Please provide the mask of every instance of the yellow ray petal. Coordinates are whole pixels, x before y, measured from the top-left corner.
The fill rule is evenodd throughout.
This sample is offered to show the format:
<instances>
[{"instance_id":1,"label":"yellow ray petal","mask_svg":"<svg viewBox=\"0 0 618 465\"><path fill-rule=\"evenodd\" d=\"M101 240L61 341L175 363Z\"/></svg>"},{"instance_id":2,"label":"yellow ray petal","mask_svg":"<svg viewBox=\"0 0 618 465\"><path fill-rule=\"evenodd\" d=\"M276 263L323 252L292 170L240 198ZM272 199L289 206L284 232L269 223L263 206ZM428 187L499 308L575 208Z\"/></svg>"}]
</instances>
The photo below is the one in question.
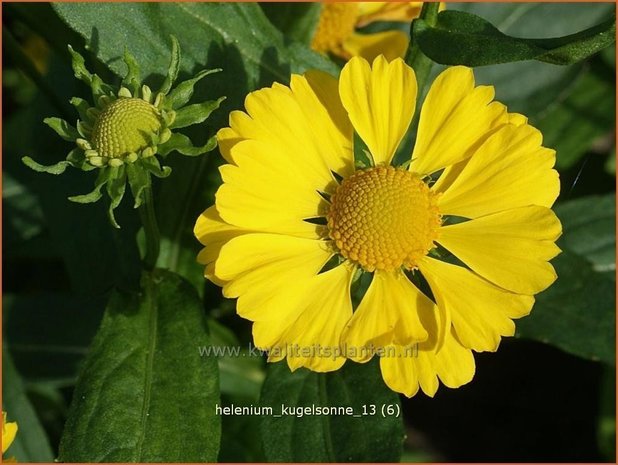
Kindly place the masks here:
<instances>
[{"instance_id":1,"label":"yellow ray petal","mask_svg":"<svg viewBox=\"0 0 618 465\"><path fill-rule=\"evenodd\" d=\"M542 137L539 131L529 125L515 126L508 124L496 131L477 151L457 177L439 198L439 209L444 214L474 218L509 209L531 205L550 207L558 196L560 186L557 172L553 168L555 161L555 151L542 147Z\"/></svg>"},{"instance_id":2,"label":"yellow ray petal","mask_svg":"<svg viewBox=\"0 0 618 465\"><path fill-rule=\"evenodd\" d=\"M247 234L231 240L223 246L215 266L215 273L218 278L227 282L224 288L224 296L231 298L238 297L237 310L239 315L253 321L267 321L280 319L294 312L299 299L305 295L307 284L319 271L333 254L324 242L320 241L275 234Z\"/></svg>"},{"instance_id":3,"label":"yellow ray petal","mask_svg":"<svg viewBox=\"0 0 618 465\"><path fill-rule=\"evenodd\" d=\"M462 66L449 67L438 76L433 83L423 104L420 116L417 138L412 156L410 170L422 175L430 174L466 159L492 129L508 121L505 106L498 102L492 102L495 89L491 86L475 86L472 69Z\"/></svg>"},{"instance_id":4,"label":"yellow ray petal","mask_svg":"<svg viewBox=\"0 0 618 465\"><path fill-rule=\"evenodd\" d=\"M557 277L555 271L548 261L561 251L554 243L561 233L561 225L555 214L549 208L537 206L528 206L493 214L469 221L441 228L439 242L478 274L502 288L519 293L533 295L547 288Z\"/></svg>"},{"instance_id":5,"label":"yellow ray petal","mask_svg":"<svg viewBox=\"0 0 618 465\"><path fill-rule=\"evenodd\" d=\"M221 286L225 283L216 277L214 273L215 263L219 255L222 246L230 240L249 231L225 223L221 218L215 206L211 206L198 217L193 230L195 236L205 247L198 255L197 260L199 263L206 266L204 274L206 278Z\"/></svg>"},{"instance_id":6,"label":"yellow ray petal","mask_svg":"<svg viewBox=\"0 0 618 465\"><path fill-rule=\"evenodd\" d=\"M291 88L275 83L271 88L264 88L251 93L245 99L246 112L235 111L230 114L229 127L219 131L218 138L221 145L221 152L228 162L235 163L233 150L240 139L250 139L260 141L281 152L285 152L289 158L301 166L308 176L314 177L320 188L332 181L331 170L337 171L343 167L349 167L353 161L351 140L352 136L351 126L346 114L342 109L338 95L337 82L335 78L319 71L311 71L304 76L291 75Z\"/></svg>"},{"instance_id":7,"label":"yellow ray petal","mask_svg":"<svg viewBox=\"0 0 618 465\"><path fill-rule=\"evenodd\" d=\"M231 153L231 149L238 143L244 139L234 130L230 127L224 127L218 131L217 136L218 147L221 154L227 163L234 164ZM230 121L232 118L230 113L230 115Z\"/></svg>"},{"instance_id":8,"label":"yellow ray petal","mask_svg":"<svg viewBox=\"0 0 618 465\"><path fill-rule=\"evenodd\" d=\"M304 76L292 75L290 84L294 97L298 101L303 117L303 121L311 135L312 142L316 145L315 149L324 160L329 169L336 172L345 178L354 172L353 141L353 128L339 97L338 88L338 79L324 72L316 70L310 70Z\"/></svg>"},{"instance_id":9,"label":"yellow ray petal","mask_svg":"<svg viewBox=\"0 0 618 465\"><path fill-rule=\"evenodd\" d=\"M437 309L432 301L413 285L401 271L397 270L393 272L377 271L367 291L355 313L348 323L342 337L349 358L361 362L369 360L373 354L372 348L385 346L393 343L405 346L413 343L427 340L431 336L435 346L437 327Z\"/></svg>"},{"instance_id":10,"label":"yellow ray petal","mask_svg":"<svg viewBox=\"0 0 618 465\"><path fill-rule=\"evenodd\" d=\"M239 143L232 149L236 165L224 165L220 167L223 182L216 194L216 205L221 217L227 222L246 229L295 235L312 238L318 238L316 225L308 223L303 219L319 216L324 213L327 204L317 191L315 179L301 169L288 154L260 141L246 140Z\"/></svg>"},{"instance_id":11,"label":"yellow ray petal","mask_svg":"<svg viewBox=\"0 0 618 465\"><path fill-rule=\"evenodd\" d=\"M470 350L463 347L451 328L446 337L443 347L436 353L434 349L424 347L423 343L413 350L400 346L390 346L385 349L385 355L380 360L380 365L384 381L390 388L409 397L415 396L420 387L426 395L433 397L439 386L438 378L447 387L456 388L468 383L473 378L475 371L475 364L473 355Z\"/></svg>"},{"instance_id":12,"label":"yellow ray petal","mask_svg":"<svg viewBox=\"0 0 618 465\"><path fill-rule=\"evenodd\" d=\"M466 159L453 165L446 167L432 187L433 190L437 192L443 192L452 184L462 171L471 158L466 158ZM493 125L484 137L480 138L474 146L470 150L470 154L473 154L475 150L479 148L489 137L507 124L512 124L516 126L520 126L527 123L527 118L521 114L513 113L508 113L506 118L499 118L495 120ZM502 105L497 102L493 102L492 105Z\"/></svg>"},{"instance_id":13,"label":"yellow ray petal","mask_svg":"<svg viewBox=\"0 0 618 465\"><path fill-rule=\"evenodd\" d=\"M18 426L16 422L6 422L6 412L2 412L3 416L2 425L2 453L4 454L10 446L14 440L18 429Z\"/></svg>"},{"instance_id":14,"label":"yellow ray petal","mask_svg":"<svg viewBox=\"0 0 618 465\"><path fill-rule=\"evenodd\" d=\"M381 54L389 61L399 58L403 58L409 42L408 35L401 31L394 30L375 33L365 34L354 33L343 42L343 49L351 56L359 56L365 59L369 62L373 62L375 58Z\"/></svg>"},{"instance_id":15,"label":"yellow ray petal","mask_svg":"<svg viewBox=\"0 0 618 465\"><path fill-rule=\"evenodd\" d=\"M370 67L367 61L359 57L352 58L344 67L340 75L339 88L341 100L355 129L370 151L376 164L389 164L395 151L408 128L414 112L417 90L416 79L413 70L400 59L396 59L389 63L383 56L379 56Z\"/></svg>"},{"instance_id":16,"label":"yellow ray petal","mask_svg":"<svg viewBox=\"0 0 618 465\"><path fill-rule=\"evenodd\" d=\"M462 267L425 257L419 264L419 268L430 285L438 306L447 309L451 317L453 326L458 337L463 346L478 351L496 351L502 336L513 336L515 329L512 319L527 315L531 309L535 299L531 296L515 294L495 286Z\"/></svg>"},{"instance_id":17,"label":"yellow ray petal","mask_svg":"<svg viewBox=\"0 0 618 465\"><path fill-rule=\"evenodd\" d=\"M337 370L344 364L345 358L343 348L340 343L341 334L346 323L352 315L352 304L350 294L350 288L354 270L348 264L344 264L314 277L298 317L285 332L277 343L276 347L285 347L288 365L292 371L303 366L317 372L325 372Z\"/></svg>"},{"instance_id":18,"label":"yellow ray petal","mask_svg":"<svg viewBox=\"0 0 618 465\"><path fill-rule=\"evenodd\" d=\"M422 8L423 2L359 2L359 16L357 26L361 27L375 21L393 21L408 22L418 17Z\"/></svg>"}]
</instances>

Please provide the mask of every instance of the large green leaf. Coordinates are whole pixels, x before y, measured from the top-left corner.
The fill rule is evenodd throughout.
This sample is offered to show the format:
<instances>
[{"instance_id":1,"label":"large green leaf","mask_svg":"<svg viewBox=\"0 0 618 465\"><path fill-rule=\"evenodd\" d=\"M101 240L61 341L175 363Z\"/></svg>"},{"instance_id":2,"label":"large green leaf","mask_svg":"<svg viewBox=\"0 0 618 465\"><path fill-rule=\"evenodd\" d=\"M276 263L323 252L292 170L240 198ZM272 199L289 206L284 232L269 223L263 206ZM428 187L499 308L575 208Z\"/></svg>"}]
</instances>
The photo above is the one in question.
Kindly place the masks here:
<instances>
[{"instance_id":1,"label":"large green leaf","mask_svg":"<svg viewBox=\"0 0 618 465\"><path fill-rule=\"evenodd\" d=\"M210 344L206 322L200 302L193 288L175 274L163 270L142 276L141 294L113 293L99 330L79 378L69 416L60 446L60 460L72 462L211 462L217 459L220 434L220 418L215 415L215 404L219 402L218 370L215 357L201 357L198 348Z\"/></svg>"},{"instance_id":2,"label":"large green leaf","mask_svg":"<svg viewBox=\"0 0 618 465\"><path fill-rule=\"evenodd\" d=\"M469 13L447 10L439 13L437 23L433 26L421 19L413 21L412 40L417 43L425 55L438 63L452 65L480 66L528 60L537 60L554 64L567 65L576 63L600 51L615 42L615 18L574 34L557 38L537 39L516 38L502 33L489 22L478 16Z\"/></svg>"},{"instance_id":3,"label":"large green leaf","mask_svg":"<svg viewBox=\"0 0 618 465\"><path fill-rule=\"evenodd\" d=\"M55 457L51 449L48 439L32 406L27 396L20 376L13 364L6 347L3 347L2 362L2 376L3 410L7 412L9 422L17 421L19 429L15 440L7 453L7 457L14 457L20 462L52 462Z\"/></svg>"},{"instance_id":4,"label":"large green leaf","mask_svg":"<svg viewBox=\"0 0 618 465\"><path fill-rule=\"evenodd\" d=\"M564 252L553 261L559 279L547 290L538 295L531 315L517 322L517 336L535 339L554 345L566 351L584 358L615 364L615 311L616 305L615 282L594 271L588 261L574 253Z\"/></svg>"},{"instance_id":5,"label":"large green leaf","mask_svg":"<svg viewBox=\"0 0 618 465\"><path fill-rule=\"evenodd\" d=\"M561 203L556 208L556 212L561 220L563 227L563 235L559 243L560 246L576 253L590 261L595 271L615 273L616 266L615 262L616 250L616 210L615 193L602 196L588 196Z\"/></svg>"},{"instance_id":6,"label":"large green leaf","mask_svg":"<svg viewBox=\"0 0 618 465\"><path fill-rule=\"evenodd\" d=\"M309 45L313 39L318 23L322 7L322 3L316 2L278 2L274 3L264 2L259 4L271 22L287 37Z\"/></svg>"},{"instance_id":7,"label":"large green leaf","mask_svg":"<svg viewBox=\"0 0 618 465\"><path fill-rule=\"evenodd\" d=\"M275 462L394 462L399 461L402 449L403 433L398 396L384 385L376 359L364 365L349 362L340 370L326 374L313 372L303 368L291 373L285 361L270 366L262 393L261 407L272 407L273 415L263 415L261 426L264 450L267 460ZM287 414L281 407L352 407L355 416L339 415L307 415L300 417Z\"/></svg>"}]
</instances>

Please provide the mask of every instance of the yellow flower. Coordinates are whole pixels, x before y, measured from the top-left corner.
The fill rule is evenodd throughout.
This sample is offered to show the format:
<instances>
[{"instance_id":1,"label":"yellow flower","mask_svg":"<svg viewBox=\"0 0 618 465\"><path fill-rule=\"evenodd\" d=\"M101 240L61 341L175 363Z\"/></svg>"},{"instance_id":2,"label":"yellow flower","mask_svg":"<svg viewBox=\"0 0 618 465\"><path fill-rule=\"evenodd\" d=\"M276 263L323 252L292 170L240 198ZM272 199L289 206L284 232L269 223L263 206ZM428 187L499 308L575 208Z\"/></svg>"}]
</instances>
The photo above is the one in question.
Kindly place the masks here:
<instances>
[{"instance_id":1,"label":"yellow flower","mask_svg":"<svg viewBox=\"0 0 618 465\"><path fill-rule=\"evenodd\" d=\"M13 422L7 423L6 420L7 414L3 410L2 415L3 415L2 430L2 453L4 454L11 445L15 438L18 428L17 422Z\"/></svg>"},{"instance_id":2,"label":"yellow flower","mask_svg":"<svg viewBox=\"0 0 618 465\"><path fill-rule=\"evenodd\" d=\"M269 349L270 361L286 358L291 370L303 366L323 373L341 368L346 358L365 363L375 353L381 356L382 375L390 387L411 397L420 388L432 396L438 387L438 378L449 387L458 387L473 378L474 362L471 351L496 351L501 337L514 335L514 320L529 314L535 295L557 279L549 260L560 252L555 244L562 227L550 208L559 193L558 173L554 170L555 151L542 147L542 135L521 115L508 113L504 105L494 100L493 86L475 86L472 69L460 66L447 69L434 81L422 108L414 150L405 166L392 166L393 157L412 120L418 88L413 70L400 59L389 62L381 55L371 65L358 56L344 66L339 80L319 70L292 76L290 87L279 84L248 94L245 111L231 112L229 126L218 131L219 148L228 163L220 168L223 182L216 195L216 203L197 218L194 233L205 247L197 259L206 266L205 276L222 287L225 297L237 299L238 315L252 321L256 346ZM350 293L362 271L373 274L372 282L354 310ZM357 169L354 159L354 130L365 144L373 165Z\"/></svg>"},{"instance_id":3,"label":"yellow flower","mask_svg":"<svg viewBox=\"0 0 618 465\"><path fill-rule=\"evenodd\" d=\"M362 27L376 21L397 21L408 22L419 16L423 2L336 2L323 4L318 24L312 40L312 49L322 53L332 53L346 59L357 55L371 61L380 54L384 54L388 60L403 56L407 48L409 40L407 34L398 30L393 30L367 34L356 32L356 28Z\"/></svg>"}]
</instances>

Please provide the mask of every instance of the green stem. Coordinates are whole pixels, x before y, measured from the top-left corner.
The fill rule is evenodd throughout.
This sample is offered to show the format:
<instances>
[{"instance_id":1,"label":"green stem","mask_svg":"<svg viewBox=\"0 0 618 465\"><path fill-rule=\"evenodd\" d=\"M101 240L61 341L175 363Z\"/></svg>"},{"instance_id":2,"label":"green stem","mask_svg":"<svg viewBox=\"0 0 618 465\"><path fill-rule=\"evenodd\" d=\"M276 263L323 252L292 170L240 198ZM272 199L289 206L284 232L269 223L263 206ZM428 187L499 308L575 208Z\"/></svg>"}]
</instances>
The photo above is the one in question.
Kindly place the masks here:
<instances>
[{"instance_id":1,"label":"green stem","mask_svg":"<svg viewBox=\"0 0 618 465\"><path fill-rule=\"evenodd\" d=\"M156 218L152 192L152 187L149 186L143 190L143 202L139 208L140 218L144 229L146 242L146 249L143 261L145 268L149 270L153 270L159 257L160 247L160 235Z\"/></svg>"},{"instance_id":2,"label":"green stem","mask_svg":"<svg viewBox=\"0 0 618 465\"><path fill-rule=\"evenodd\" d=\"M419 18L413 21L410 29L411 40L405 55L405 62L414 69L416 76L418 87L418 96L422 95L433 63L421 50L415 38L414 31L414 26L417 21L421 20L425 21L428 25L433 26L437 23L437 19L439 11L440 2L424 2Z\"/></svg>"}]
</instances>

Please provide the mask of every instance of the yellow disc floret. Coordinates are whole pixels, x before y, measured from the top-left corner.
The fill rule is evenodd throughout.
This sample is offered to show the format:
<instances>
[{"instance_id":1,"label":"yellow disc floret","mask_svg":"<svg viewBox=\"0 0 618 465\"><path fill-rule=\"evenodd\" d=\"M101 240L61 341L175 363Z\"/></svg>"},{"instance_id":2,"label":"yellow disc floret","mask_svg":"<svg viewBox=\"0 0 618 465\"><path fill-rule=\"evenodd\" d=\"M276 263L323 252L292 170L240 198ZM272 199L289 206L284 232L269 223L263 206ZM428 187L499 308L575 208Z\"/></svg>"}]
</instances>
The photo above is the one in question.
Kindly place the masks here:
<instances>
[{"instance_id":1,"label":"yellow disc floret","mask_svg":"<svg viewBox=\"0 0 618 465\"><path fill-rule=\"evenodd\" d=\"M158 133L162 125L160 114L156 107L140 98L119 98L108 105L100 114L95 121L92 132L92 145L101 157L118 158L144 149L151 145L151 140L149 136L152 133Z\"/></svg>"},{"instance_id":2,"label":"yellow disc floret","mask_svg":"<svg viewBox=\"0 0 618 465\"><path fill-rule=\"evenodd\" d=\"M350 2L348 3L323 3L322 9L317 27L311 45L313 49L321 53L332 52L336 53L340 52L342 44L354 31L359 13L358 3Z\"/></svg>"},{"instance_id":3,"label":"yellow disc floret","mask_svg":"<svg viewBox=\"0 0 618 465\"><path fill-rule=\"evenodd\" d=\"M419 177L404 169L390 166L380 166L364 171L360 171L343 181L331 198L331 206L327 215L329 236L334 242L339 252L346 258L361 265L366 271L383 270L393 270L403 266L408 269L416 268L417 261L428 253L437 237L441 221L437 205L437 197Z\"/></svg>"}]
</instances>

